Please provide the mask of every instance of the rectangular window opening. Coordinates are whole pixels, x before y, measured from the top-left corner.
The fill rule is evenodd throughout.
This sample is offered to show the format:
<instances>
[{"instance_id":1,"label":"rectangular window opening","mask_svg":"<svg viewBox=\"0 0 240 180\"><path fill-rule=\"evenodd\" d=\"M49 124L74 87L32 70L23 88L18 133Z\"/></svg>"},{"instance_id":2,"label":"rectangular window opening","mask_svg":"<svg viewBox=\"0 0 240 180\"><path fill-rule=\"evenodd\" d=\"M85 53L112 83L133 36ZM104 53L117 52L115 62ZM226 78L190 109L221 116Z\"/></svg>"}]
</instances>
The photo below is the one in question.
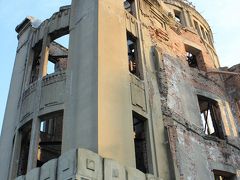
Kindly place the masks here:
<instances>
[{"instance_id":1,"label":"rectangular window opening","mask_svg":"<svg viewBox=\"0 0 240 180\"><path fill-rule=\"evenodd\" d=\"M61 155L62 135L63 117L63 113L61 110L60 112L56 112L40 117L40 139L38 147L37 166L37 167L41 167L43 164L52 159L57 158Z\"/></svg>"},{"instance_id":2,"label":"rectangular window opening","mask_svg":"<svg viewBox=\"0 0 240 180\"><path fill-rule=\"evenodd\" d=\"M195 30L197 30L199 36L201 36L200 29L198 24L194 19L194 24Z\"/></svg>"},{"instance_id":3,"label":"rectangular window opening","mask_svg":"<svg viewBox=\"0 0 240 180\"><path fill-rule=\"evenodd\" d=\"M125 10L134 16L136 16L135 9L135 0L125 0L124 2L124 6Z\"/></svg>"},{"instance_id":4,"label":"rectangular window opening","mask_svg":"<svg viewBox=\"0 0 240 180\"><path fill-rule=\"evenodd\" d=\"M213 42L209 32L206 32L206 35L209 43L213 46Z\"/></svg>"},{"instance_id":5,"label":"rectangular window opening","mask_svg":"<svg viewBox=\"0 0 240 180\"><path fill-rule=\"evenodd\" d=\"M68 56L69 35L70 34L67 34L56 39L50 43L49 54L48 60L47 75L62 71L66 70L67 66Z\"/></svg>"},{"instance_id":6,"label":"rectangular window opening","mask_svg":"<svg viewBox=\"0 0 240 180\"><path fill-rule=\"evenodd\" d=\"M129 72L133 74L139 78L141 79L141 72L140 68L141 66L139 58L138 49L138 45L137 38L132 35L131 33L127 33L127 38L128 54L129 71Z\"/></svg>"},{"instance_id":7,"label":"rectangular window opening","mask_svg":"<svg viewBox=\"0 0 240 180\"><path fill-rule=\"evenodd\" d=\"M147 119L134 112L133 113L133 124L134 138L135 152L136 164L136 168L145 173L150 173L151 169L151 165L150 167L151 162L151 158L150 143L148 130L147 123Z\"/></svg>"},{"instance_id":8,"label":"rectangular window opening","mask_svg":"<svg viewBox=\"0 0 240 180\"><path fill-rule=\"evenodd\" d=\"M197 58L196 55L191 52L186 52L187 59L189 66L194 68L198 68Z\"/></svg>"},{"instance_id":9,"label":"rectangular window opening","mask_svg":"<svg viewBox=\"0 0 240 180\"><path fill-rule=\"evenodd\" d=\"M214 41L211 33L211 35L210 35L209 33L209 36L210 42L212 46L214 45Z\"/></svg>"},{"instance_id":10,"label":"rectangular window opening","mask_svg":"<svg viewBox=\"0 0 240 180\"><path fill-rule=\"evenodd\" d=\"M201 26L200 25L202 36L206 41L206 35L203 27Z\"/></svg>"},{"instance_id":11,"label":"rectangular window opening","mask_svg":"<svg viewBox=\"0 0 240 180\"><path fill-rule=\"evenodd\" d=\"M31 72L30 79L30 84L34 82L38 79L39 75L40 67L41 56L42 46L42 42L38 43L33 49L33 59Z\"/></svg>"},{"instance_id":12,"label":"rectangular window opening","mask_svg":"<svg viewBox=\"0 0 240 180\"><path fill-rule=\"evenodd\" d=\"M217 101L214 100L203 96L198 95L198 101L201 115L202 125L203 123L204 132L206 135L210 135L215 136L221 139L224 139L224 136L221 124L221 118L219 106L217 102Z\"/></svg>"},{"instance_id":13,"label":"rectangular window opening","mask_svg":"<svg viewBox=\"0 0 240 180\"><path fill-rule=\"evenodd\" d=\"M25 175L27 171L28 158L30 145L31 134L32 124L33 123L29 122L21 128L20 128L21 142L20 154L18 164L18 170L17 174L18 176Z\"/></svg>"},{"instance_id":14,"label":"rectangular window opening","mask_svg":"<svg viewBox=\"0 0 240 180\"><path fill-rule=\"evenodd\" d=\"M206 70L205 65L203 58L202 53L201 51L191 46L187 45L185 45L186 55L186 59L188 63L189 67L193 68L197 68L197 69L205 71Z\"/></svg>"},{"instance_id":15,"label":"rectangular window opening","mask_svg":"<svg viewBox=\"0 0 240 180\"><path fill-rule=\"evenodd\" d=\"M174 10L174 13L175 21L181 24L183 24L182 15L182 13L180 11Z\"/></svg>"},{"instance_id":16,"label":"rectangular window opening","mask_svg":"<svg viewBox=\"0 0 240 180\"><path fill-rule=\"evenodd\" d=\"M206 37L208 42L210 43L211 42L209 36L208 32L206 31L205 30Z\"/></svg>"}]
</instances>

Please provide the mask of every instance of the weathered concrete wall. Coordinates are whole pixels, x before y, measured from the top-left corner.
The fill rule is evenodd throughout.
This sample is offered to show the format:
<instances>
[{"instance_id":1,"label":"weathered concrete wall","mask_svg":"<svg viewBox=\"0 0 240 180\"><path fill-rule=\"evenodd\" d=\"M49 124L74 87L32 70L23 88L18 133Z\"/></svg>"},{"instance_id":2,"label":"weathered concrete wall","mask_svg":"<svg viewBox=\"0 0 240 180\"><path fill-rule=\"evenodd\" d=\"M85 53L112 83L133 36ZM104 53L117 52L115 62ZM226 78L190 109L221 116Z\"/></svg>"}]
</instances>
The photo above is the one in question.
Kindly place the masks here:
<instances>
[{"instance_id":1,"label":"weathered concrete wall","mask_svg":"<svg viewBox=\"0 0 240 180\"><path fill-rule=\"evenodd\" d=\"M239 94L239 76L223 75L209 71L219 71L219 62L214 48L211 29L205 19L189 4L185 1L167 0L163 1L149 0L134 1L135 12L131 14L125 10L122 1L101 0L74 0L71 6L63 7L49 19L45 21L37 28L30 28L32 33L31 44L26 41L28 32L19 35L19 45L5 118L0 147L2 152L12 152L6 156L0 155L0 159L7 162L3 168L0 163L0 173L6 180L8 175L10 180L14 179L18 168L21 140L20 130L26 123L31 122L32 126L27 174L17 179L44 179L48 178L57 179L71 178L120 179L156 179L151 175L146 175L135 169L136 161L134 142L133 112L144 118L146 129L146 148L148 171L160 179L214 179L213 170L225 171L239 176L240 165L239 116L238 112ZM62 154L58 159L51 160L37 169L37 160L39 137L40 117L58 111L64 112L63 125ZM216 101L221 112L221 121L220 125L224 135L221 139L213 135L205 135L198 100L198 95L204 96ZM51 41L69 33L70 37L68 56L64 66L68 71L63 70L47 75L48 54L52 54ZM137 43L139 75L132 73L128 70L128 59L127 32L134 36ZM40 50L40 67L38 76L35 82L29 82L34 59L34 50L37 46ZM190 67L186 59L186 47L191 47L202 53L198 57L198 68ZM175 21L174 16L175 11L181 11L181 23ZM128 168L124 167L112 160L100 158L100 156L116 160ZM237 66L228 71L240 72ZM74 150L80 147L95 151ZM16 80L20 73L22 79ZM15 138L12 146L14 134Z\"/></svg>"},{"instance_id":2,"label":"weathered concrete wall","mask_svg":"<svg viewBox=\"0 0 240 180\"><path fill-rule=\"evenodd\" d=\"M82 149L73 149L73 150L63 153L58 159L54 159L44 164L41 168L37 168L33 169L25 175L16 178L15 180L47 180L45 179L58 180L72 179L81 180L86 179L105 180L109 180L113 179L120 180L157 180L157 178L152 175L148 174L144 174L136 169L123 166L116 161L107 158L103 158L96 154L88 150Z\"/></svg>"},{"instance_id":3,"label":"weathered concrete wall","mask_svg":"<svg viewBox=\"0 0 240 180\"><path fill-rule=\"evenodd\" d=\"M135 167L135 163L133 131L131 100L128 65L127 56L126 36L125 13L122 1L102 0L99 3L99 11L98 18L99 16L98 33L98 146L100 155L109 158L116 159L121 163L127 166Z\"/></svg>"},{"instance_id":4,"label":"weathered concrete wall","mask_svg":"<svg viewBox=\"0 0 240 180\"><path fill-rule=\"evenodd\" d=\"M79 0L77 1L72 1L72 5L70 23L69 55L68 61L66 88L67 86L66 95L66 101L64 115L63 138L63 143L62 148L63 152L80 147L92 150L98 153L98 0Z\"/></svg>"},{"instance_id":5,"label":"weathered concrete wall","mask_svg":"<svg viewBox=\"0 0 240 180\"><path fill-rule=\"evenodd\" d=\"M0 172L1 178L6 179L7 179L11 161L11 154L13 147L14 134L17 126L18 124L19 116L19 112L21 97L22 90L23 86L22 84L24 79L25 69L25 64L29 51L29 45L31 37L31 29L27 27L30 27L31 23L29 19L28 25L25 27L28 28L23 32L21 32L22 34L19 39L19 40L16 57L14 66L13 71L14 72L12 76L11 81L9 93L6 108L4 118L2 130L0 142L0 161L6 163L0 163Z\"/></svg>"},{"instance_id":6,"label":"weathered concrete wall","mask_svg":"<svg viewBox=\"0 0 240 180\"><path fill-rule=\"evenodd\" d=\"M226 89L228 93L230 100L230 106L233 113L235 122L238 124L238 133L240 133L240 75L238 74L228 75L226 74L224 78L225 83L226 85ZM240 66L239 64L227 69L231 72L236 73L240 73Z\"/></svg>"},{"instance_id":7,"label":"weathered concrete wall","mask_svg":"<svg viewBox=\"0 0 240 180\"><path fill-rule=\"evenodd\" d=\"M188 22L179 26L171 18L165 19L169 12L173 13L173 8L186 9L190 14L194 14L199 23L210 32L211 31L205 20L191 7L187 7L180 2L174 1L166 3L164 10L156 9L158 5L150 1L141 1L140 6L142 29L145 47L154 46L162 56L162 67L157 73L159 82L158 87L152 86L156 89L159 88L162 96L161 101L162 101L163 119L168 130L170 146L176 175L176 179L214 179L212 171L214 169L225 170L232 173L237 174L239 167L239 162L234 160L239 158L239 151L237 127L233 117L233 112L229 107L229 101L223 80L219 74L208 74L207 72L219 67L217 57L213 46L208 40L201 37L191 25L187 26ZM204 134L197 97L197 95L202 95L214 99L218 102L222 118L222 127L225 134L228 138L224 140L216 140L209 138ZM189 67L186 60L186 54L185 45L190 45L202 51L203 60L201 70ZM151 79L156 75L153 63L146 58L146 62L147 80ZM151 54L149 48L143 48L144 54ZM224 152L232 156L224 159ZM160 11L164 16L157 16L155 13ZM226 144L224 150L221 149L222 142ZM156 97L153 102L158 100Z\"/></svg>"}]
</instances>

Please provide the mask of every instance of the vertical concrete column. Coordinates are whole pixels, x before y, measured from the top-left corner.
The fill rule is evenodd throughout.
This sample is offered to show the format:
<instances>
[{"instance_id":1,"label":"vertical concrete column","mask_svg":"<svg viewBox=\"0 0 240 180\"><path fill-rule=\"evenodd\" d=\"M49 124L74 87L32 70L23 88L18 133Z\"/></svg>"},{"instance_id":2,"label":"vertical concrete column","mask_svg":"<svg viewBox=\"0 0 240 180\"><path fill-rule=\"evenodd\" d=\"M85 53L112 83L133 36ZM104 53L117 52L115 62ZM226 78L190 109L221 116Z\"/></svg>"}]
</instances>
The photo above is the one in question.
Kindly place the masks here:
<instances>
[{"instance_id":1,"label":"vertical concrete column","mask_svg":"<svg viewBox=\"0 0 240 180\"><path fill-rule=\"evenodd\" d=\"M50 37L47 35L45 38L45 42L42 43L44 44L42 45L46 45L45 47L43 46L42 50L42 68L39 70L43 72L41 73L42 77L46 76L47 74L48 63L49 51L50 41Z\"/></svg>"},{"instance_id":2,"label":"vertical concrete column","mask_svg":"<svg viewBox=\"0 0 240 180\"><path fill-rule=\"evenodd\" d=\"M46 75L47 69L49 45L48 26L46 26L44 30L44 33L45 35L43 39L41 55L40 63L40 67L39 78L37 83L36 94L34 101L34 108L35 110L33 115L32 126L31 136L29 152L28 161L27 171L29 172L32 169L36 167L37 163L38 146L40 133L40 126L39 111L41 98L42 82L42 77L44 77Z\"/></svg>"},{"instance_id":3,"label":"vertical concrete column","mask_svg":"<svg viewBox=\"0 0 240 180\"><path fill-rule=\"evenodd\" d=\"M9 170L10 166L13 143L14 132L16 127L17 121L19 120L18 116L19 108L19 104L21 95L22 83L24 78L25 66L26 57L28 52L28 44L30 43L28 38L30 33L31 33L30 23L29 21L27 26L29 26L30 27L23 32L18 33L22 35L19 35L19 40L17 52L11 80L10 88L5 112L0 141L0 171L1 179L7 180L8 178Z\"/></svg>"},{"instance_id":4,"label":"vertical concrete column","mask_svg":"<svg viewBox=\"0 0 240 180\"><path fill-rule=\"evenodd\" d=\"M67 70L66 91L65 107L63 125L63 132L62 153L74 148L85 148L97 152L98 150L98 0L72 0L70 23L70 32L68 64Z\"/></svg>"},{"instance_id":5,"label":"vertical concrete column","mask_svg":"<svg viewBox=\"0 0 240 180\"><path fill-rule=\"evenodd\" d=\"M135 166L135 159L133 126L130 87L130 78L128 68L128 58L127 43L124 6L123 5L123 1L103 0L99 0L99 37L98 48L99 52L98 67L98 122L99 120L98 129L98 138L99 154L102 156L117 160L121 164L133 167Z\"/></svg>"},{"instance_id":6,"label":"vertical concrete column","mask_svg":"<svg viewBox=\"0 0 240 180\"><path fill-rule=\"evenodd\" d=\"M37 163L38 144L39 142L39 136L40 130L39 132L40 124L39 120L36 116L33 120L32 125L31 137L29 149L28 162L27 168L27 172L28 172L32 169L36 167Z\"/></svg>"}]
</instances>

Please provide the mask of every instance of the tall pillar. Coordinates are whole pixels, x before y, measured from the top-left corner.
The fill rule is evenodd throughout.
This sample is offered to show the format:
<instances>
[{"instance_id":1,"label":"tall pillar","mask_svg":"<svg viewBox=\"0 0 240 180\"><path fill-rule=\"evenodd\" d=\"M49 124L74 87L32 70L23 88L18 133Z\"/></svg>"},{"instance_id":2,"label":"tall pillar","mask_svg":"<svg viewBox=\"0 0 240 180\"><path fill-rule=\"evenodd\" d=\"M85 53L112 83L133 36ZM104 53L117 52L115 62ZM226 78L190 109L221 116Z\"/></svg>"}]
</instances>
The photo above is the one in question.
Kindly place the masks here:
<instances>
[{"instance_id":1,"label":"tall pillar","mask_svg":"<svg viewBox=\"0 0 240 180\"><path fill-rule=\"evenodd\" d=\"M17 27L16 30L19 34L19 40L16 57L9 91L7 103L4 117L2 129L0 143L0 171L1 179L7 180L9 172L12 152L13 146L13 141L17 123L19 114L19 102L21 98L22 86L24 77L25 67L25 62L27 57L29 45L30 41L29 42L29 37L31 33L31 20L26 18L22 24ZM24 32L21 31L24 29Z\"/></svg>"},{"instance_id":2,"label":"tall pillar","mask_svg":"<svg viewBox=\"0 0 240 180\"><path fill-rule=\"evenodd\" d=\"M114 159L125 165L134 167L135 165L134 136L133 129L132 110L130 87L130 79L128 67L128 56L127 43L125 17L125 13L122 0L99 0L99 37L98 48L99 52L98 67L98 107L98 117L99 125L98 129L99 143L99 154L102 156Z\"/></svg>"},{"instance_id":3,"label":"tall pillar","mask_svg":"<svg viewBox=\"0 0 240 180\"><path fill-rule=\"evenodd\" d=\"M98 153L102 156L115 159L125 165L135 167L134 144L130 86L129 80L127 47L125 17L124 10L122 1L102 0L73 0L71 10L69 52L68 66L67 73L67 89L65 105L63 128L63 140L62 148L63 152L67 151L73 148L86 148ZM122 9L121 14L119 14L119 9Z\"/></svg>"},{"instance_id":4,"label":"tall pillar","mask_svg":"<svg viewBox=\"0 0 240 180\"><path fill-rule=\"evenodd\" d=\"M45 27L44 32L45 35L43 39L41 54L40 65L40 70L37 85L36 90L36 94L34 100L34 108L35 110L33 114L32 127L30 144L28 160L27 171L29 171L37 166L38 145L39 141L40 133L40 126L39 111L41 99L42 87L42 81L41 81L44 76L46 76L47 72L48 55L49 49L50 40L48 34L48 27Z\"/></svg>"},{"instance_id":5,"label":"tall pillar","mask_svg":"<svg viewBox=\"0 0 240 180\"><path fill-rule=\"evenodd\" d=\"M69 52L66 86L66 95L64 116L63 125L63 132L62 151L65 152L73 148L77 148L79 147L88 149L98 153L98 0L73 0L71 8L70 29Z\"/></svg>"}]
</instances>

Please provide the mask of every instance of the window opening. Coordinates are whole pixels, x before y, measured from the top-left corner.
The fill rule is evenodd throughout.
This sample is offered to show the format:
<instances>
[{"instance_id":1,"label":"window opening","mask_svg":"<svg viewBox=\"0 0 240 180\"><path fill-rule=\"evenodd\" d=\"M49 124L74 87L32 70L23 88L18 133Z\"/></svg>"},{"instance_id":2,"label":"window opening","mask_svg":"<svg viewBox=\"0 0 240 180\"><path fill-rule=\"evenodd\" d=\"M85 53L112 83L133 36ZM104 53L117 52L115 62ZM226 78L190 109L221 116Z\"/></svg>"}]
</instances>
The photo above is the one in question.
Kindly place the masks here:
<instances>
[{"instance_id":1,"label":"window opening","mask_svg":"<svg viewBox=\"0 0 240 180\"><path fill-rule=\"evenodd\" d=\"M149 138L148 134L147 121L145 118L134 112L133 113L133 124L134 138L135 152L136 164L136 168L145 173L149 173L150 167L149 168L150 154L150 147Z\"/></svg>"},{"instance_id":2,"label":"window opening","mask_svg":"<svg viewBox=\"0 0 240 180\"><path fill-rule=\"evenodd\" d=\"M62 135L63 112L55 112L48 115L46 115L40 118L40 138L38 147L37 166L38 167L42 166L43 164L52 159L57 158L61 155Z\"/></svg>"},{"instance_id":3,"label":"window opening","mask_svg":"<svg viewBox=\"0 0 240 180\"><path fill-rule=\"evenodd\" d=\"M40 132L42 133L46 133L50 135L52 135L54 131L53 126L54 128L54 119L47 119L49 120L45 120L41 121L40 126Z\"/></svg>"},{"instance_id":4,"label":"window opening","mask_svg":"<svg viewBox=\"0 0 240 180\"><path fill-rule=\"evenodd\" d=\"M206 35L203 27L201 25L200 29L201 28L202 35L204 39L206 39Z\"/></svg>"},{"instance_id":5,"label":"window opening","mask_svg":"<svg viewBox=\"0 0 240 180\"><path fill-rule=\"evenodd\" d=\"M221 125L221 118L219 106L217 102L216 101L206 97L198 95L198 101L200 109L202 124L203 122L204 132L207 135L212 135L222 139L224 139L224 137Z\"/></svg>"},{"instance_id":6,"label":"window opening","mask_svg":"<svg viewBox=\"0 0 240 180\"><path fill-rule=\"evenodd\" d=\"M128 54L129 70L131 73L140 78L141 78L140 71L140 66L138 53L138 49L137 38L132 35L133 34L127 33L127 38Z\"/></svg>"},{"instance_id":7,"label":"window opening","mask_svg":"<svg viewBox=\"0 0 240 180\"><path fill-rule=\"evenodd\" d=\"M19 160L18 166L18 170L17 174L18 176L25 175L27 171L28 158L29 152L30 143L31 135L32 123L28 123L22 127L19 131L20 131L21 139L21 144Z\"/></svg>"},{"instance_id":8,"label":"window opening","mask_svg":"<svg viewBox=\"0 0 240 180\"><path fill-rule=\"evenodd\" d=\"M207 32L206 33L206 34L208 41L211 45L213 45L210 34Z\"/></svg>"},{"instance_id":9,"label":"window opening","mask_svg":"<svg viewBox=\"0 0 240 180\"><path fill-rule=\"evenodd\" d=\"M209 34L208 35L207 31L205 31L207 41L210 43Z\"/></svg>"},{"instance_id":10,"label":"window opening","mask_svg":"<svg viewBox=\"0 0 240 180\"><path fill-rule=\"evenodd\" d=\"M135 16L135 1L133 0L125 0L124 2L124 6L125 10L134 16Z\"/></svg>"},{"instance_id":11,"label":"window opening","mask_svg":"<svg viewBox=\"0 0 240 180\"><path fill-rule=\"evenodd\" d=\"M187 60L190 67L197 68L198 67L196 55L192 54L192 52L186 52L187 56Z\"/></svg>"},{"instance_id":12,"label":"window opening","mask_svg":"<svg viewBox=\"0 0 240 180\"><path fill-rule=\"evenodd\" d=\"M194 20L194 26L197 31L199 36L201 36L201 35L198 23Z\"/></svg>"},{"instance_id":13,"label":"window opening","mask_svg":"<svg viewBox=\"0 0 240 180\"><path fill-rule=\"evenodd\" d=\"M206 70L204 61L203 60L202 52L199 50L195 48L188 45L185 45L186 53L186 59L188 63L189 67L196 68L200 70Z\"/></svg>"},{"instance_id":14,"label":"window opening","mask_svg":"<svg viewBox=\"0 0 240 180\"><path fill-rule=\"evenodd\" d=\"M55 73L57 72L66 70L67 66L68 56L68 50L69 36L68 34L66 35L61 37L57 39L56 39L50 43L49 53L48 60L47 74L49 75L50 74Z\"/></svg>"},{"instance_id":15,"label":"window opening","mask_svg":"<svg viewBox=\"0 0 240 180\"><path fill-rule=\"evenodd\" d=\"M234 180L236 176L235 174L227 172L221 171L213 170L215 180Z\"/></svg>"},{"instance_id":16,"label":"window opening","mask_svg":"<svg viewBox=\"0 0 240 180\"><path fill-rule=\"evenodd\" d=\"M30 78L30 83L31 83L35 82L38 78L39 77L40 65L41 56L42 46L42 42L38 43L33 49L33 57L32 68Z\"/></svg>"},{"instance_id":17,"label":"window opening","mask_svg":"<svg viewBox=\"0 0 240 180\"><path fill-rule=\"evenodd\" d=\"M174 13L175 21L181 24L182 24L182 13L180 11L174 10Z\"/></svg>"}]
</instances>

